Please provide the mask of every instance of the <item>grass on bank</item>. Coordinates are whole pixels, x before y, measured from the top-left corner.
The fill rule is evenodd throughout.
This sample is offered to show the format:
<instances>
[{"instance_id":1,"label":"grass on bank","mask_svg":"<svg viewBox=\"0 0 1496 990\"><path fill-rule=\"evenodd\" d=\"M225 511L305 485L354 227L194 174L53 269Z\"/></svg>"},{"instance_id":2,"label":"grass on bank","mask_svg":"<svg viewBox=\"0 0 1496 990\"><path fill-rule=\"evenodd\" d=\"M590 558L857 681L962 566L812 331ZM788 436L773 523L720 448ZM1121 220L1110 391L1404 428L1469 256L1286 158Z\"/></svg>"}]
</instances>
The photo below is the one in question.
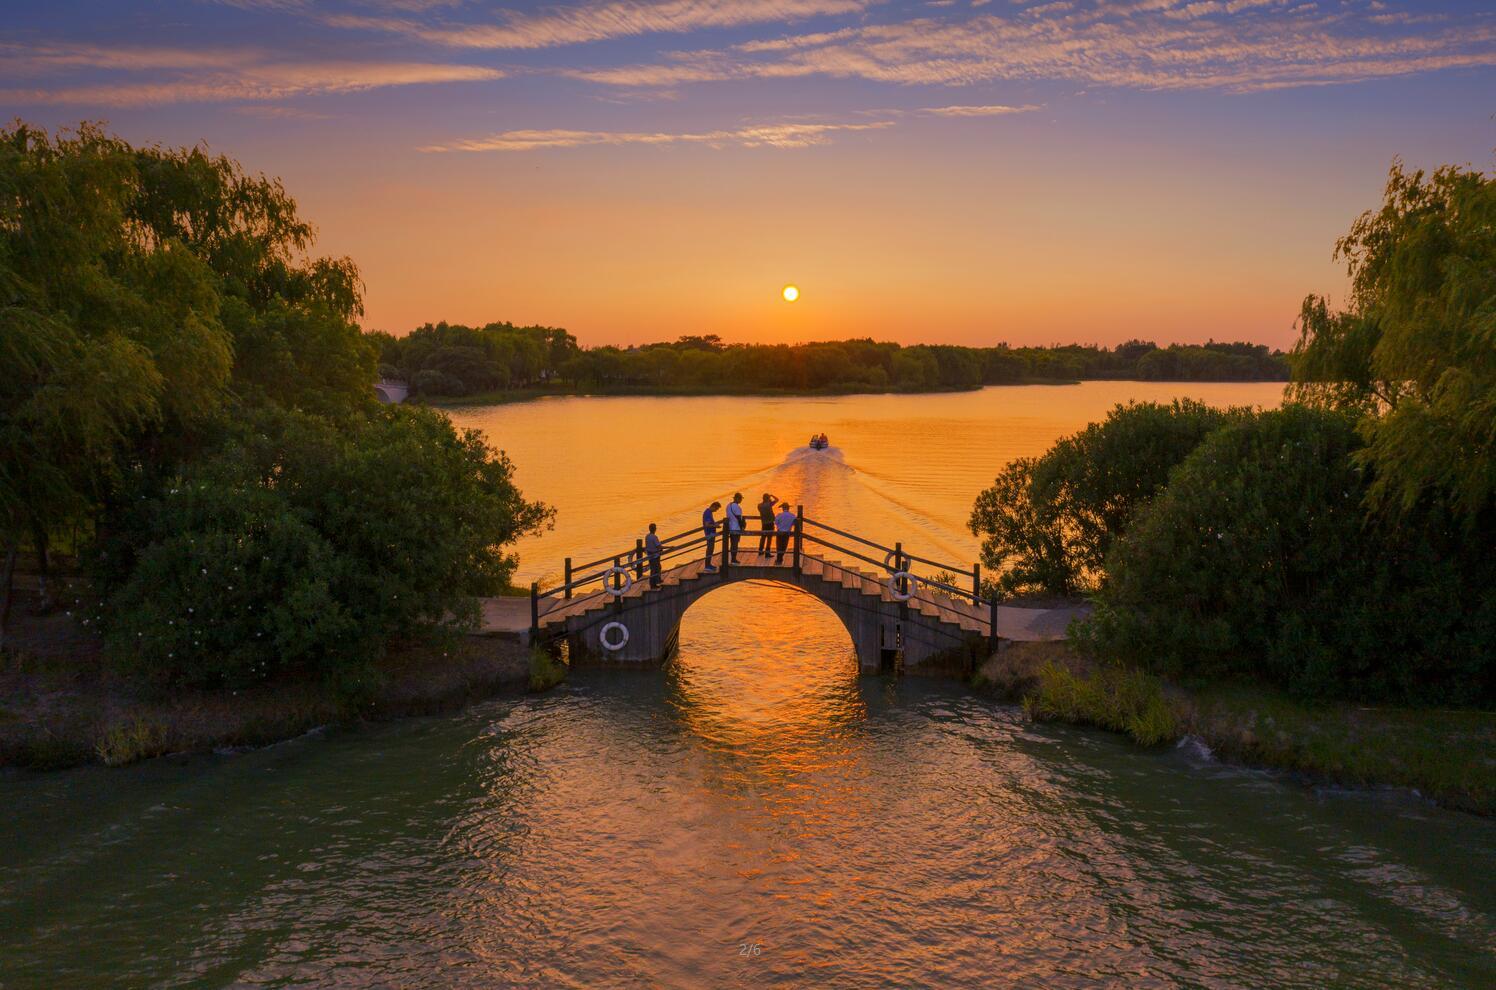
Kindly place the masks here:
<instances>
[{"instance_id":1,"label":"grass on bank","mask_svg":"<svg viewBox=\"0 0 1496 990\"><path fill-rule=\"evenodd\" d=\"M1223 760L1305 774L1314 779L1345 786L1394 786L1412 789L1444 806L1487 815L1496 814L1496 712L1372 707L1345 703L1314 705L1297 701L1280 692L1246 685L1223 685L1186 689L1139 671L1094 664L1062 642L1012 644L988 660L974 678L978 687L1022 704L1033 719L1097 726L1124 733L1143 745L1161 745L1193 734Z\"/></svg>"},{"instance_id":2,"label":"grass on bank","mask_svg":"<svg viewBox=\"0 0 1496 990\"><path fill-rule=\"evenodd\" d=\"M1496 813L1496 714L1476 711L1374 707L1351 704L1306 705L1275 692L1245 686L1223 685L1199 690L1191 694L1191 724L1217 755L1227 759L1295 771L1353 786L1387 785L1411 788L1445 805L1490 815Z\"/></svg>"},{"instance_id":3,"label":"grass on bank","mask_svg":"<svg viewBox=\"0 0 1496 990\"><path fill-rule=\"evenodd\" d=\"M167 727L160 722L136 716L119 720L105 728L95 745L95 750L101 762L108 766L121 766L169 752Z\"/></svg>"},{"instance_id":4,"label":"grass on bank","mask_svg":"<svg viewBox=\"0 0 1496 990\"><path fill-rule=\"evenodd\" d=\"M205 752L220 748L261 746L291 738L318 727L409 715L433 714L497 694L524 691L534 675L524 648L515 642L485 637L457 637L451 642L394 644L376 672L356 689L315 678L287 678L241 690L159 690L113 671L93 638L80 636L56 644L52 651L9 649L0 654L0 765L50 770L96 762L116 767L168 753ZM22 615L22 627L62 623L57 616L40 619Z\"/></svg>"},{"instance_id":5,"label":"grass on bank","mask_svg":"<svg viewBox=\"0 0 1496 990\"><path fill-rule=\"evenodd\" d=\"M536 693L543 692L557 685L566 679L568 672L567 665L554 656L548 649L535 644L529 651L529 691Z\"/></svg>"},{"instance_id":6,"label":"grass on bank","mask_svg":"<svg viewBox=\"0 0 1496 990\"><path fill-rule=\"evenodd\" d=\"M1023 699L1025 710L1036 719L1093 724L1126 734L1141 745L1152 746L1178 739L1181 733L1179 719L1166 699L1160 682L1144 672L1119 668L1098 668L1087 674L1077 674L1066 668L1048 661L1039 669L1037 690Z\"/></svg>"}]
</instances>

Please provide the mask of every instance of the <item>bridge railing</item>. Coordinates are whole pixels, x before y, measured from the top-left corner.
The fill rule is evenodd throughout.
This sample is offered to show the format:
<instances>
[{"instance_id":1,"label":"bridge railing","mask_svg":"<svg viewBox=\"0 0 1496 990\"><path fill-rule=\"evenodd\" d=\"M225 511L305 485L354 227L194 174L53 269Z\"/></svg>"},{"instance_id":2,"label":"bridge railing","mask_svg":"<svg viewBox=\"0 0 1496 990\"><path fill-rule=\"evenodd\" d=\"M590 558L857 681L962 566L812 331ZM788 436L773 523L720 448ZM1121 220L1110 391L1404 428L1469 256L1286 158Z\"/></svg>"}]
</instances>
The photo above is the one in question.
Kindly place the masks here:
<instances>
[{"instance_id":1,"label":"bridge railing","mask_svg":"<svg viewBox=\"0 0 1496 990\"><path fill-rule=\"evenodd\" d=\"M884 552L883 561L869 561L886 570L908 570L913 563L918 562L959 577L971 576L971 592L944 584L938 585L957 595L973 601L983 601L980 582L980 563L974 563L969 568L929 559L906 552L900 542L891 547L845 531L808 517L803 517L805 524ZM892 564L897 558L909 563L893 569ZM815 540L823 545L836 546L822 539ZM921 579L928 583L935 583L927 579ZM859 558L868 561L867 557Z\"/></svg>"},{"instance_id":2,"label":"bridge railing","mask_svg":"<svg viewBox=\"0 0 1496 990\"><path fill-rule=\"evenodd\" d=\"M890 547L805 517L804 523L885 552L883 560L877 560L850 548L814 535L804 536L806 540L888 571L891 583L896 575L903 575L894 583L902 600L928 604L938 609L947 607L947 603L930 597L929 590L944 592L949 599L968 601L986 611L989 640L995 648L998 601L996 596L983 597L980 583L980 564L974 564L968 569L905 553L901 541ZM971 574L972 586L970 590L928 577L913 574L910 569L916 561L955 575Z\"/></svg>"},{"instance_id":3,"label":"bridge railing","mask_svg":"<svg viewBox=\"0 0 1496 990\"><path fill-rule=\"evenodd\" d=\"M890 589L897 589L896 597L903 603L924 603L940 609L949 605L930 596L931 592L940 592L951 599L985 607L989 636L995 646L998 598L982 595L980 563L965 568L909 553L897 541L892 547L810 518L799 508L791 535L793 551L792 569L799 574L807 542L869 565L889 575ZM575 604L620 597L628 571L636 581L644 580L648 561L642 537L628 550L578 564L566 557L562 583L543 590L537 582L531 585L531 635L538 634L543 616L566 603ZM729 534L721 523L710 539L699 526L660 539L663 548L659 558L662 572L667 569L664 563L702 552L709 540L715 544L713 558L721 558L718 572L725 579L730 573ZM774 528L753 524L757 520L747 520L739 536L739 553L756 554L752 548L744 552L741 543L779 535ZM970 589L912 573L916 563L971 581ZM882 558L861 551L882 552ZM777 551L777 543L771 543L770 552ZM855 548L831 537L854 543Z\"/></svg>"}]
</instances>

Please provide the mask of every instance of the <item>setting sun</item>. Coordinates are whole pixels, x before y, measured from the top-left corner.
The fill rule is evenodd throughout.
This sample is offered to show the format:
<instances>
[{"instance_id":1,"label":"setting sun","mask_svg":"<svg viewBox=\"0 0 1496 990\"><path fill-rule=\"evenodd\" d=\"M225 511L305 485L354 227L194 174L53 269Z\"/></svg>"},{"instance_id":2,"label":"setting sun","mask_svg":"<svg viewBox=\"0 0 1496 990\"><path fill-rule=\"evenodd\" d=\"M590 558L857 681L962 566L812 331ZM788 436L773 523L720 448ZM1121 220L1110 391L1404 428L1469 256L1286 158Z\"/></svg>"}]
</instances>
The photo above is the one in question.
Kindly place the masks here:
<instances>
[{"instance_id":1,"label":"setting sun","mask_svg":"<svg viewBox=\"0 0 1496 990\"><path fill-rule=\"evenodd\" d=\"M800 292L797 286L791 284L784 287L782 291L782 295L785 301L793 303L799 298Z\"/></svg>"}]
</instances>

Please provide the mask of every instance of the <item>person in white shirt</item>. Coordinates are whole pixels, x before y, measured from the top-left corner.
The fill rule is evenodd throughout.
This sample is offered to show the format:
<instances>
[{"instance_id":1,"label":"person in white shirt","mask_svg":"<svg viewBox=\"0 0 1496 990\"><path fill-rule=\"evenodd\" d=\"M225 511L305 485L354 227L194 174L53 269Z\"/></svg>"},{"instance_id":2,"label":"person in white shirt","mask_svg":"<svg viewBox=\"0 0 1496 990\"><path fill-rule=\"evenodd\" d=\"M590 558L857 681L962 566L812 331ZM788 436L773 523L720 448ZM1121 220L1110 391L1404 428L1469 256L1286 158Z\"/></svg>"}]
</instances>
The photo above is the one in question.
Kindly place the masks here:
<instances>
[{"instance_id":1,"label":"person in white shirt","mask_svg":"<svg viewBox=\"0 0 1496 990\"><path fill-rule=\"evenodd\" d=\"M797 516L791 509L788 502L780 502L780 511L774 521L775 528L776 550L775 565L783 564L786 550L797 520Z\"/></svg>"},{"instance_id":2,"label":"person in white shirt","mask_svg":"<svg viewBox=\"0 0 1496 990\"><path fill-rule=\"evenodd\" d=\"M726 540L727 545L724 549L733 564L738 564L738 549L740 540L745 527L742 505L743 497L742 492L736 492L725 510L727 531Z\"/></svg>"}]
</instances>

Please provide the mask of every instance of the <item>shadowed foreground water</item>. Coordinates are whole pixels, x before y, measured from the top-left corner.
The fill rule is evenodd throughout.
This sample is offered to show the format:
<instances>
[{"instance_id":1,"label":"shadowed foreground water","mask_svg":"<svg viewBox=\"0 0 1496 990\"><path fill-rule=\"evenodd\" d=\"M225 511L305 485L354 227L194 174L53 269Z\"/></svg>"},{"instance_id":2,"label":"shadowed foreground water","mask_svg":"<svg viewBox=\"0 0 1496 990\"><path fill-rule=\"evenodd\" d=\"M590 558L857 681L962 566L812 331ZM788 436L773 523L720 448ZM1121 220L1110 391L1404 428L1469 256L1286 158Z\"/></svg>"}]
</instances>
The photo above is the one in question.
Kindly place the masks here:
<instances>
[{"instance_id":1,"label":"shadowed foreground water","mask_svg":"<svg viewBox=\"0 0 1496 990\"><path fill-rule=\"evenodd\" d=\"M1184 749L1149 754L1106 734L1039 725L949 683L858 678L845 632L818 603L773 585L738 585L709 596L687 615L679 661L656 673L581 673L569 687L542 697L490 702L451 716L311 736L250 753L0 779L0 983L7 987L279 986L420 987L796 986L1475 987L1496 981L1490 948L1496 938L1496 840L1492 823L1398 796L1314 791L1266 774L1219 767Z\"/></svg>"}]
</instances>

